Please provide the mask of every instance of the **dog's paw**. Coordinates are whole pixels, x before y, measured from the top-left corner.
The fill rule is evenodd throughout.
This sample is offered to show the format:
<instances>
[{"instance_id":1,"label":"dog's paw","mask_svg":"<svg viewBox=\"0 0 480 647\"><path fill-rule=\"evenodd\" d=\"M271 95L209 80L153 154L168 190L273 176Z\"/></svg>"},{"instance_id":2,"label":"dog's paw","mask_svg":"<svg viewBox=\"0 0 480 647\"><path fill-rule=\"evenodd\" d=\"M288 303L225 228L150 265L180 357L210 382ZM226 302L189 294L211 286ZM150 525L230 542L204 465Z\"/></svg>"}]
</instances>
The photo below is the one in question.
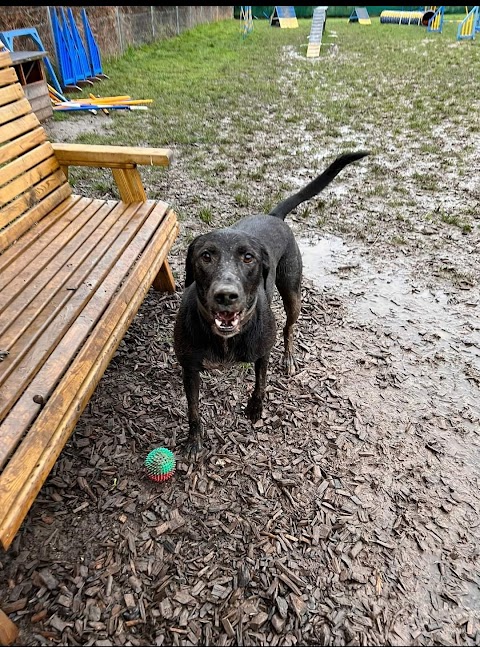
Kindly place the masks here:
<instances>
[{"instance_id":1,"label":"dog's paw","mask_svg":"<svg viewBox=\"0 0 480 647\"><path fill-rule=\"evenodd\" d=\"M193 441L187 441L184 452L185 456L189 461L193 462L197 461L203 449L203 443L200 439Z\"/></svg>"},{"instance_id":2,"label":"dog's paw","mask_svg":"<svg viewBox=\"0 0 480 647\"><path fill-rule=\"evenodd\" d=\"M252 395L246 407L245 412L246 416L253 422L257 422L261 418L263 409L263 404L261 398Z\"/></svg>"},{"instance_id":3,"label":"dog's paw","mask_svg":"<svg viewBox=\"0 0 480 647\"><path fill-rule=\"evenodd\" d=\"M289 377L294 375L297 370L297 365L296 361L294 357L291 353L284 353L282 361L282 365L285 373Z\"/></svg>"},{"instance_id":4,"label":"dog's paw","mask_svg":"<svg viewBox=\"0 0 480 647\"><path fill-rule=\"evenodd\" d=\"M193 429L190 429L189 435L185 445L184 451L186 458L194 462L198 459L199 456L203 449L202 432L200 425L195 425Z\"/></svg>"}]
</instances>

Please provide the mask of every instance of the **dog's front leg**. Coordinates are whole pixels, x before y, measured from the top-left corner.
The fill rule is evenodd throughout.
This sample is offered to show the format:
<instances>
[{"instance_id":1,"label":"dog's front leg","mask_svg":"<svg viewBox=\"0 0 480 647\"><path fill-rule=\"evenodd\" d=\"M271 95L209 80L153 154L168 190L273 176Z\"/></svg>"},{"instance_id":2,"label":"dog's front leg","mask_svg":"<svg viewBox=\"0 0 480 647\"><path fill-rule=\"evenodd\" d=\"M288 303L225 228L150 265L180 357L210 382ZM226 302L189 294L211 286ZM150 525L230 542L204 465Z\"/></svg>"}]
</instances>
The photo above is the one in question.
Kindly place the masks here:
<instances>
[{"instance_id":1,"label":"dog's front leg","mask_svg":"<svg viewBox=\"0 0 480 647\"><path fill-rule=\"evenodd\" d=\"M260 358L255 361L255 376L256 378L254 390L248 402L245 412L247 416L252 422L256 422L261 418L263 407L263 401L265 393L266 379L269 358L269 354Z\"/></svg>"},{"instance_id":2,"label":"dog's front leg","mask_svg":"<svg viewBox=\"0 0 480 647\"><path fill-rule=\"evenodd\" d=\"M200 371L184 368L182 371L183 377L183 382L187 400L188 410L189 434L186 447L188 455L194 459L201 450L203 445L202 440L202 426L199 411Z\"/></svg>"}]
</instances>

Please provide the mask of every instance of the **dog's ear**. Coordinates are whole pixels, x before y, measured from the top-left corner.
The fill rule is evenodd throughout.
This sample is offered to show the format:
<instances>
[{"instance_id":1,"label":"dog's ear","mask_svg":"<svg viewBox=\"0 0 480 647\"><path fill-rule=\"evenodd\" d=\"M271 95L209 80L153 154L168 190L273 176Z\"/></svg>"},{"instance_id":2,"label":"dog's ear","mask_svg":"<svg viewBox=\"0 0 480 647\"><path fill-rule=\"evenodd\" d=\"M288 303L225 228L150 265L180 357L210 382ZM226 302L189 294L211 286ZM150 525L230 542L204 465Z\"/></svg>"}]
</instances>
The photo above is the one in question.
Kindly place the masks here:
<instances>
[{"instance_id":1,"label":"dog's ear","mask_svg":"<svg viewBox=\"0 0 480 647\"><path fill-rule=\"evenodd\" d=\"M185 265L185 282L184 287L186 288L194 282L193 254L196 240L195 238L190 244L187 251L187 255Z\"/></svg>"},{"instance_id":2,"label":"dog's ear","mask_svg":"<svg viewBox=\"0 0 480 647\"><path fill-rule=\"evenodd\" d=\"M270 269L270 262L269 255L266 249L262 245L261 249L262 259L262 272L264 284L264 287L266 290L267 286L267 279Z\"/></svg>"},{"instance_id":3,"label":"dog's ear","mask_svg":"<svg viewBox=\"0 0 480 647\"><path fill-rule=\"evenodd\" d=\"M200 235L195 238L190 244L187 251L187 255L185 265L185 282L184 287L186 288L190 285L195 281L193 257L195 248L198 242L204 235Z\"/></svg>"}]
</instances>

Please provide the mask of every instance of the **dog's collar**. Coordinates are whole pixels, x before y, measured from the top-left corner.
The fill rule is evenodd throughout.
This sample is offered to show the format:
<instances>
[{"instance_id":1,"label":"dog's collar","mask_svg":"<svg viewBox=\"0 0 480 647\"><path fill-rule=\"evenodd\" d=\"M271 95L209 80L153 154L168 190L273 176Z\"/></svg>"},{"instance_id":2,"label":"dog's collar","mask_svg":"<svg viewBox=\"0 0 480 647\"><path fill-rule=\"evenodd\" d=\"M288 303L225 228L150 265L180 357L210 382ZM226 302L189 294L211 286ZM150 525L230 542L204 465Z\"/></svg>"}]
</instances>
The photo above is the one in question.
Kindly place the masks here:
<instances>
[{"instance_id":1,"label":"dog's collar","mask_svg":"<svg viewBox=\"0 0 480 647\"><path fill-rule=\"evenodd\" d=\"M246 310L241 322L243 324L249 321L253 314L255 310L257 305L257 301L258 297L256 296L251 306ZM211 319L211 314L203 305L197 295L197 303L200 314L208 321Z\"/></svg>"}]
</instances>

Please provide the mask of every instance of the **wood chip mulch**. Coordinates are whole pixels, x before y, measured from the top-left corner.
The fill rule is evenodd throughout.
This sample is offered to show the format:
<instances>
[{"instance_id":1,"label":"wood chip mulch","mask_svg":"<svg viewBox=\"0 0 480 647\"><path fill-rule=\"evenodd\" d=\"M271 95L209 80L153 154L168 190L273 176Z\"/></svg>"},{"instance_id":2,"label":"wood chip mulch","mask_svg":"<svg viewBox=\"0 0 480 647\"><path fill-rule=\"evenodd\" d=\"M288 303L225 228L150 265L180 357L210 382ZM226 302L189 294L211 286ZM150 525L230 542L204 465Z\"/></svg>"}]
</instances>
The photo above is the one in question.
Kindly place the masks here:
<instances>
[{"instance_id":1,"label":"wood chip mulch","mask_svg":"<svg viewBox=\"0 0 480 647\"><path fill-rule=\"evenodd\" d=\"M280 372L281 334L272 357L264 416L254 427L242 414L254 379L251 365L207 373L203 378L201 405L207 435L205 453L195 465L183 459L182 443L186 436L186 404L171 337L181 291L169 296L150 292L9 551L0 557L0 605L20 625L25 645L279 645L480 644L478 618L462 611L461 598L474 589L474 577L462 560L456 570L437 559L439 544L448 541L452 509L460 506L473 522L475 513L458 491L444 498L441 481L397 482L387 498L383 477L386 457L402 461L401 449L392 457L394 443L341 387L358 354L375 363L361 369L376 372L383 358L366 354L349 335L341 301L330 293L321 294L305 281L303 308L297 335L298 373L289 380ZM149 450L164 445L174 450L178 462L174 478L160 484L147 480L142 463ZM438 589L429 593L436 616L426 615L418 597L420 556L427 553L438 578ZM436 488L444 509L427 520L419 512L425 488ZM445 631L445 614L455 613L455 633ZM280 328L284 317L279 302L274 302ZM430 453L442 450L431 444Z\"/></svg>"}]
</instances>

